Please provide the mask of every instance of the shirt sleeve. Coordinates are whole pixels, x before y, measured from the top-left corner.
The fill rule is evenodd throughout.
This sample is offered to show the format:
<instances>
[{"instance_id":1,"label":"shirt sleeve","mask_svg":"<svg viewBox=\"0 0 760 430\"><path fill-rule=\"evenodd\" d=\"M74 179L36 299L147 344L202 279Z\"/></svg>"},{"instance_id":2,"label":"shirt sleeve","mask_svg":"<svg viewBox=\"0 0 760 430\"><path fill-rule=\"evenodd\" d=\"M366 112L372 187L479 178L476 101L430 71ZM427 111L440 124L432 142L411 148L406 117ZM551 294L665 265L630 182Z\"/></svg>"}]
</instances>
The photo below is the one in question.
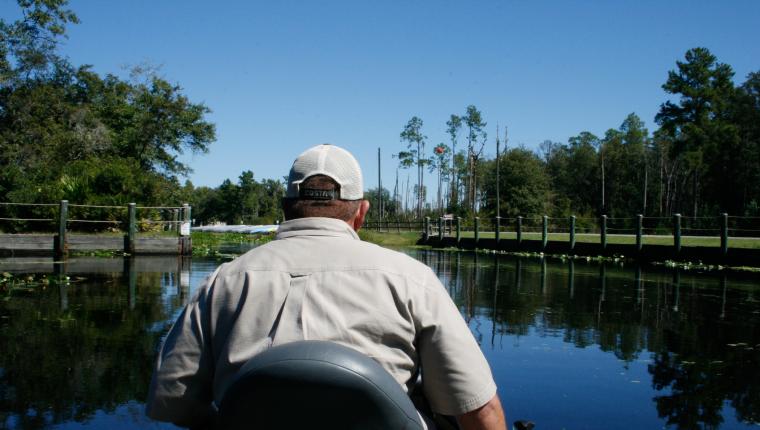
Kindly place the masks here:
<instances>
[{"instance_id":1,"label":"shirt sleeve","mask_svg":"<svg viewBox=\"0 0 760 430\"><path fill-rule=\"evenodd\" d=\"M488 402L496 393L496 386L489 366L480 348L456 306L436 276L430 271L424 287L425 297L417 314L418 344L424 393L433 411L441 414L457 416L476 409Z\"/></svg>"},{"instance_id":2,"label":"shirt sleeve","mask_svg":"<svg viewBox=\"0 0 760 430\"><path fill-rule=\"evenodd\" d=\"M146 412L149 417L157 420L171 422L182 426L195 427L212 419L213 415L212 395L213 361L208 336L208 307L209 289L213 284L219 269L207 279L205 284L187 305L169 332L158 355L149 389Z\"/></svg>"}]
</instances>

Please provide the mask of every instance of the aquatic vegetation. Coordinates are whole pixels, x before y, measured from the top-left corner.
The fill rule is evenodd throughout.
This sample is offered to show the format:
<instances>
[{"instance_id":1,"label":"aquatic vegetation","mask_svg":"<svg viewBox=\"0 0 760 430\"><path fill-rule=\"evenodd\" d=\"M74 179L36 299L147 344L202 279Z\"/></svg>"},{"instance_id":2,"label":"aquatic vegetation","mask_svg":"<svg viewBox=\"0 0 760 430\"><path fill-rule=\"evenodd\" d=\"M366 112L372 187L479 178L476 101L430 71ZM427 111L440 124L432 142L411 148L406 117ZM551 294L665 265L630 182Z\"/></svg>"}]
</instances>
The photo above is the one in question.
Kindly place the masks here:
<instances>
[{"instance_id":1,"label":"aquatic vegetation","mask_svg":"<svg viewBox=\"0 0 760 430\"><path fill-rule=\"evenodd\" d=\"M23 274L15 275L8 272L3 272L0 276L0 294L2 294L2 299L7 301L15 294L32 293L39 290L44 290L49 286L62 284L67 285L71 282L70 276L60 276L52 274Z\"/></svg>"}]
</instances>

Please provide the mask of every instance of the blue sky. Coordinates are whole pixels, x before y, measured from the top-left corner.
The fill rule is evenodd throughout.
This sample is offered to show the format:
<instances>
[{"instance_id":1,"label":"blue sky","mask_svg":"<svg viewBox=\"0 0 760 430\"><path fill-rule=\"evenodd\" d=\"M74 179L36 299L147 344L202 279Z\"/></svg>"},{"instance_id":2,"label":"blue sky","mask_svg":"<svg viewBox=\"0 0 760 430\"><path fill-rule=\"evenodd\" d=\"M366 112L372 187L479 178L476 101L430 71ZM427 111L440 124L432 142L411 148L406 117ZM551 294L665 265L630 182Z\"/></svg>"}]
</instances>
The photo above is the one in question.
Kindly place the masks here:
<instances>
[{"instance_id":1,"label":"blue sky","mask_svg":"<svg viewBox=\"0 0 760 430\"><path fill-rule=\"evenodd\" d=\"M760 70L760 2L756 1L423 1L247 1L139 0L121 1L71 0L70 5L83 22L71 27L62 51L76 64L92 64L97 72L127 75L123 67L147 62L161 67L161 74L171 82L179 83L192 101L204 103L214 111L208 118L217 125L217 139L208 154L185 157L195 171L189 178L197 185L218 186L226 177L235 180L243 170L252 170L257 178L281 178L302 149L326 141L352 150L364 167L366 189L377 186L377 147L382 147L383 184L392 188L397 162L390 155L405 148L398 138L402 127L414 114L422 118L429 148L441 141L448 142L445 123L451 113L462 113L470 103L482 110L490 138L488 153L493 155L496 123L509 126L509 143L534 149L545 139L563 142L585 129L601 136L607 128L617 128L629 112L636 112L652 131L658 106L668 98L660 86L689 47L705 46L736 71L736 81L741 83L748 72ZM0 0L3 17L17 9L13 0Z\"/></svg>"}]
</instances>

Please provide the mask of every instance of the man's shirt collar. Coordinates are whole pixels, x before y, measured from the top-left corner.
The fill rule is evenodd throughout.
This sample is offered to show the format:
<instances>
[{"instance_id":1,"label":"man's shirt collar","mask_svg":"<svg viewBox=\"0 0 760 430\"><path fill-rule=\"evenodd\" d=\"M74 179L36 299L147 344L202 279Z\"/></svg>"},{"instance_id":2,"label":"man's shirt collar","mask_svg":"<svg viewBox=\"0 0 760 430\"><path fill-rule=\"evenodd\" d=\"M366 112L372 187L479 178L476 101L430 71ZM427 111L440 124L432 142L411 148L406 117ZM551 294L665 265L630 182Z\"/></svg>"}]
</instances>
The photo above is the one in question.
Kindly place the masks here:
<instances>
[{"instance_id":1,"label":"man's shirt collar","mask_svg":"<svg viewBox=\"0 0 760 430\"><path fill-rule=\"evenodd\" d=\"M360 240L356 232L344 221L332 218L318 217L309 217L285 221L281 223L277 231L275 239L282 239L295 236L324 236L345 237Z\"/></svg>"}]
</instances>

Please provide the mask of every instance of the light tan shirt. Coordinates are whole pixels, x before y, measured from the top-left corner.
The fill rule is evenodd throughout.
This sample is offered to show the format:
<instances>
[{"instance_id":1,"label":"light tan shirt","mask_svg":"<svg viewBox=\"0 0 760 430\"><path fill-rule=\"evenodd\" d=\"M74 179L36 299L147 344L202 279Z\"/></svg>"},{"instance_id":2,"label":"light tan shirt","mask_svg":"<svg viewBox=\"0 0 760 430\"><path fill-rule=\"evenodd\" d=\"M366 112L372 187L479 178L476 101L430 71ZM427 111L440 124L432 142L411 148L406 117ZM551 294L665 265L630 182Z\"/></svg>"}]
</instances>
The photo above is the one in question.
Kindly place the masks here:
<instances>
[{"instance_id":1,"label":"light tan shirt","mask_svg":"<svg viewBox=\"0 0 760 430\"><path fill-rule=\"evenodd\" d=\"M148 414L155 419L178 422L192 422L193 417L206 412L212 400L218 404L236 372L249 359L270 346L306 339L334 341L356 349L378 361L404 388L410 387L418 365L423 368L423 388L433 411L448 415L459 415L482 406L495 395L496 389L489 366L465 322L441 283L429 267L406 255L361 241L346 222L328 218L303 218L282 223L274 241L254 249L235 260L219 267L209 278L178 319L167 337L158 358L148 398Z\"/></svg>"}]
</instances>

